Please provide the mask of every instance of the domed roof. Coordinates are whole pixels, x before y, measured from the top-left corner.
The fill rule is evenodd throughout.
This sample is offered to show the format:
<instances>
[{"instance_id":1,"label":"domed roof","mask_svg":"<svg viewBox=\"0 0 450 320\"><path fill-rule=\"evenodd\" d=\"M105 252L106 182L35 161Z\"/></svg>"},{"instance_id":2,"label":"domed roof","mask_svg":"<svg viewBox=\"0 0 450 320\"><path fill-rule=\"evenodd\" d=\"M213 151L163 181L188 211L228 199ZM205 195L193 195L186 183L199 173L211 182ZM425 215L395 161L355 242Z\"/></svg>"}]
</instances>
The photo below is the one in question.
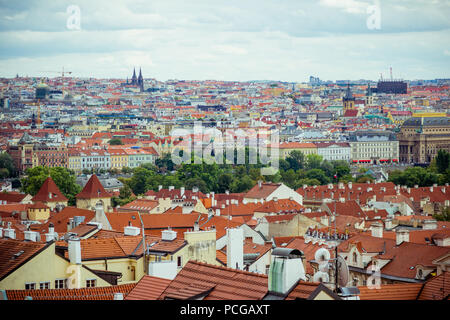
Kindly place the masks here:
<instances>
[{"instance_id":1,"label":"domed roof","mask_svg":"<svg viewBox=\"0 0 450 320\"><path fill-rule=\"evenodd\" d=\"M50 87L46 84L42 82L38 84L37 87L38 88L46 88Z\"/></svg>"}]
</instances>

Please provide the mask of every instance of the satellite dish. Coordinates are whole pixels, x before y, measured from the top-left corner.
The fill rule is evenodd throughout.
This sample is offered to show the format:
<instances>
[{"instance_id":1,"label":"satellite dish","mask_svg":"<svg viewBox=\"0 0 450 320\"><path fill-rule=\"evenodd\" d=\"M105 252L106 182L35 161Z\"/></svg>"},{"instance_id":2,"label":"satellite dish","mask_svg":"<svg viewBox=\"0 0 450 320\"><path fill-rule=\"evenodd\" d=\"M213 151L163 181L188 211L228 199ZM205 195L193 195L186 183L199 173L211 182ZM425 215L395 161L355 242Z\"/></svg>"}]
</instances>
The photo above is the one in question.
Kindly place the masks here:
<instances>
[{"instance_id":1,"label":"satellite dish","mask_svg":"<svg viewBox=\"0 0 450 320\"><path fill-rule=\"evenodd\" d=\"M325 262L330 260L330 252L325 248L321 248L317 250L315 254L315 261L320 264L321 264Z\"/></svg>"},{"instance_id":2,"label":"satellite dish","mask_svg":"<svg viewBox=\"0 0 450 320\"><path fill-rule=\"evenodd\" d=\"M329 282L329 275L327 273L319 271L320 272L315 273L313 278L314 282Z\"/></svg>"},{"instance_id":3,"label":"satellite dish","mask_svg":"<svg viewBox=\"0 0 450 320\"><path fill-rule=\"evenodd\" d=\"M349 280L349 269L345 259L340 256L339 255L337 260L338 268L338 285L342 287L345 287L347 284Z\"/></svg>"}]
</instances>

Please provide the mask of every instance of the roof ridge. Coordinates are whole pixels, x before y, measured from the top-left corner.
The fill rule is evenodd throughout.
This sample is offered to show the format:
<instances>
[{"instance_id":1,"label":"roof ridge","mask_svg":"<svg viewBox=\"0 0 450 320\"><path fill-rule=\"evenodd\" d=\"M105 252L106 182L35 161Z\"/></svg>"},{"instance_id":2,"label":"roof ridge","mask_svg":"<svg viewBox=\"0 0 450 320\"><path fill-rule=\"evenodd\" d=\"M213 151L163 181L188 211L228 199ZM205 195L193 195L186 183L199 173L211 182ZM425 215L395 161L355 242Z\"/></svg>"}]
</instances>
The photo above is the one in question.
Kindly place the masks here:
<instances>
[{"instance_id":1,"label":"roof ridge","mask_svg":"<svg viewBox=\"0 0 450 320\"><path fill-rule=\"evenodd\" d=\"M223 266L219 266L210 264L203 262L195 260L191 260L187 263L199 264L197 265L212 267L216 269L232 271L235 272L248 275L257 276L263 278L267 278L267 275L257 273L248 271L231 268Z\"/></svg>"}]
</instances>

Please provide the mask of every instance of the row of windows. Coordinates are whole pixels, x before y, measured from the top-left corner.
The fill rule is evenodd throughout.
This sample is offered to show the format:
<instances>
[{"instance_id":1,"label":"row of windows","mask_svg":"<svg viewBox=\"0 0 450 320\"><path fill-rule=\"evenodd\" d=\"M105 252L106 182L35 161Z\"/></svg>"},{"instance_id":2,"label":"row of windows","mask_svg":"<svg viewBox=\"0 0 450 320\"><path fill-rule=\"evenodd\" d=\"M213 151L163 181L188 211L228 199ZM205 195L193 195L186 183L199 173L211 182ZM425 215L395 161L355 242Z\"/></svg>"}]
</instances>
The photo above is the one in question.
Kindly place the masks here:
<instances>
[{"instance_id":1,"label":"row of windows","mask_svg":"<svg viewBox=\"0 0 450 320\"><path fill-rule=\"evenodd\" d=\"M54 283L55 290L56 289L67 289L68 287L67 282L68 284L68 279L56 279ZM37 288L36 283L34 282L28 282L30 283L25 283L25 290L36 290ZM87 288L92 287L96 287L96 279L89 279L87 280L86 281L86 286ZM50 282L46 281L48 282L40 282L39 285L39 289L41 290L46 289L50 289Z\"/></svg>"}]
</instances>

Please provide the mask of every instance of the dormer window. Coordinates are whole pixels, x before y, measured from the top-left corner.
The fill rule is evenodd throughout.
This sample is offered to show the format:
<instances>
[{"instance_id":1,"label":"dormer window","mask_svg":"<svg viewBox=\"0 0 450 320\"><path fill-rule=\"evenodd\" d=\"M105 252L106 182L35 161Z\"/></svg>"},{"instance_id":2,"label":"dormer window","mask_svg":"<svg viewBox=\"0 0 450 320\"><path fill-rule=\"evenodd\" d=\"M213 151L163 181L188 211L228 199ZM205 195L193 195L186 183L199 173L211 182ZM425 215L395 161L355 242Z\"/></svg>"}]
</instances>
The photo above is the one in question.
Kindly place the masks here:
<instances>
[{"instance_id":1,"label":"dormer window","mask_svg":"<svg viewBox=\"0 0 450 320\"><path fill-rule=\"evenodd\" d=\"M353 262L356 263L358 262L358 257L356 252L354 252L353 255Z\"/></svg>"}]
</instances>

